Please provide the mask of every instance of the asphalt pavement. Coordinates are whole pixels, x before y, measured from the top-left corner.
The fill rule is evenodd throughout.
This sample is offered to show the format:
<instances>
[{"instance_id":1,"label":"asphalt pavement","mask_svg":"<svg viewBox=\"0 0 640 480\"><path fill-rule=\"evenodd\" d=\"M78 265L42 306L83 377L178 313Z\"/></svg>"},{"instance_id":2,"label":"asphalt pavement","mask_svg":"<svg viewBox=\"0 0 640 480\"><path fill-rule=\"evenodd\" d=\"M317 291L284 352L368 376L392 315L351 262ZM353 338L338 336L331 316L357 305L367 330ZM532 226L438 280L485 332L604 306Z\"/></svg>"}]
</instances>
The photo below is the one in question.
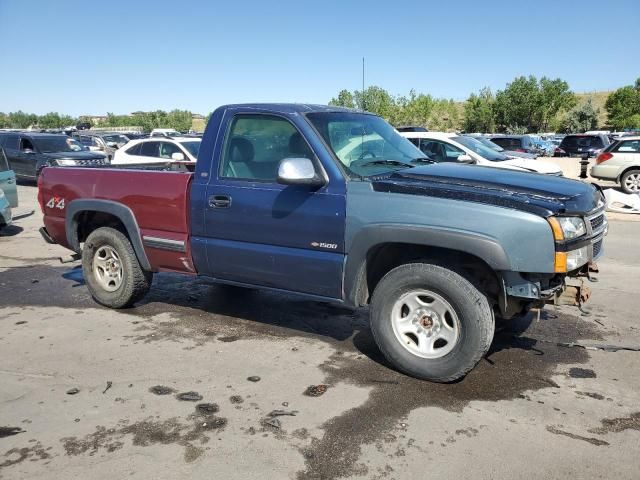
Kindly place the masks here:
<instances>
[{"instance_id":1,"label":"asphalt pavement","mask_svg":"<svg viewBox=\"0 0 640 480\"><path fill-rule=\"evenodd\" d=\"M391 369L374 346L364 310L355 312L286 295L217 286L203 279L157 274L150 294L137 307L119 312L100 307L90 298L78 263L62 264L57 259L68 251L45 243L37 233L42 220L34 185L20 185L16 224L0 234L0 479L148 479L201 478L322 479L345 478L390 479L425 478L596 478L637 479L640 468L640 335L638 304L640 289L640 223L614 216L596 282L590 283L593 294L586 314L569 307L550 307L502 326L487 357L462 381L447 386L407 378Z\"/></svg>"}]
</instances>

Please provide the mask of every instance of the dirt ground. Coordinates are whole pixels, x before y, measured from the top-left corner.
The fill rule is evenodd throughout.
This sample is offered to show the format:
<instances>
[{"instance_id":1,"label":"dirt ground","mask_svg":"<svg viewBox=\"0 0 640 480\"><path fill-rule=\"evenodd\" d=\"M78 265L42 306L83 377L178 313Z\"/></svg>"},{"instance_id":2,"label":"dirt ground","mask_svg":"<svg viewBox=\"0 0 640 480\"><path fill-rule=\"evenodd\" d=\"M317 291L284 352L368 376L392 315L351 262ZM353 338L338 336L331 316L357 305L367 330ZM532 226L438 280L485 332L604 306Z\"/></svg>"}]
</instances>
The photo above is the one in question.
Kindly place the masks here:
<instances>
[{"instance_id":1,"label":"dirt ground","mask_svg":"<svg viewBox=\"0 0 640 480\"><path fill-rule=\"evenodd\" d=\"M146 479L203 478L320 479L347 478L388 479L427 478L596 478L637 479L640 466L640 331L638 308L640 278L639 223L613 216L598 277L586 315L570 307L553 307L502 326L487 357L463 381L450 385L429 384L392 371L375 347L368 327L366 310L354 312L279 294L217 286L206 281L167 274L156 275L151 293L136 308L114 312L92 302L77 263L59 264L58 257L69 252L45 243L36 232L42 221L34 187L22 185L15 225L0 234L0 479Z\"/></svg>"}]
</instances>

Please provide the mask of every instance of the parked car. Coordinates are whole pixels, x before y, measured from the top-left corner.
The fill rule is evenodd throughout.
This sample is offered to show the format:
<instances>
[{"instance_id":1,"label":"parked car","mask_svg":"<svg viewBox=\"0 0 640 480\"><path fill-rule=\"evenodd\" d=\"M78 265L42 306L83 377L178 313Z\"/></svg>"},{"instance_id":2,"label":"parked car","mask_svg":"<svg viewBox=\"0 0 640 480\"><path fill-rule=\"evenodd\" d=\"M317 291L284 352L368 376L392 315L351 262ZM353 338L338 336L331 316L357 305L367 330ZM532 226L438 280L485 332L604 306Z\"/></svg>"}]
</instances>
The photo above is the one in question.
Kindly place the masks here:
<instances>
[{"instance_id":1,"label":"parked car","mask_svg":"<svg viewBox=\"0 0 640 480\"><path fill-rule=\"evenodd\" d=\"M589 262L601 254L606 225L602 193L593 185L563 178L452 163L435 164L379 116L338 107L282 104L223 105L214 111L205 132L195 173L116 169L78 169L71 178L62 169L44 168L38 196L44 215L43 239L66 247L80 255L87 289L98 303L115 309L131 306L150 290L155 271L205 275L218 282L285 292L353 308L370 304L370 323L375 341L390 363L405 373L433 381L452 382L468 373L490 348L494 331L494 314L509 319L563 292L566 277L585 273ZM363 141L359 155L341 155L343 146L365 135L377 138L378 145Z\"/></svg>"},{"instance_id":2,"label":"parked car","mask_svg":"<svg viewBox=\"0 0 640 480\"><path fill-rule=\"evenodd\" d=\"M89 151L74 139L65 135L24 132L11 132L7 133L1 132L0 137L0 144L4 149L10 165L18 178L29 179L37 179L42 169L46 166L101 166L107 163L105 155L101 153Z\"/></svg>"},{"instance_id":3,"label":"parked car","mask_svg":"<svg viewBox=\"0 0 640 480\"><path fill-rule=\"evenodd\" d=\"M603 134L574 134L565 136L553 155L557 157L572 156L582 156L587 155L590 157L595 157L610 144L608 137Z\"/></svg>"},{"instance_id":4,"label":"parked car","mask_svg":"<svg viewBox=\"0 0 640 480\"><path fill-rule=\"evenodd\" d=\"M509 157L518 158L536 159L538 155L529 153L509 150L505 150L504 148L499 145L495 143L489 138L485 136L476 134L467 134L465 135L477 140L486 146Z\"/></svg>"},{"instance_id":5,"label":"parked car","mask_svg":"<svg viewBox=\"0 0 640 480\"><path fill-rule=\"evenodd\" d=\"M539 155L539 152L530 136L526 135L490 135L490 140L504 148L505 150L529 153Z\"/></svg>"},{"instance_id":6,"label":"parked car","mask_svg":"<svg viewBox=\"0 0 640 480\"><path fill-rule=\"evenodd\" d=\"M640 136L625 137L613 144L609 146L601 153L597 156L595 165L591 168L590 175L595 178L612 181L619 183L625 193L640 193Z\"/></svg>"},{"instance_id":7,"label":"parked car","mask_svg":"<svg viewBox=\"0 0 640 480\"><path fill-rule=\"evenodd\" d=\"M0 230L7 226L11 225L12 221L12 208L16 208L18 205L18 200L15 173L10 169L4 150L0 147Z\"/></svg>"},{"instance_id":8,"label":"parked car","mask_svg":"<svg viewBox=\"0 0 640 480\"><path fill-rule=\"evenodd\" d=\"M437 162L455 162L472 163L482 166L533 172L561 176L562 172L560 168L552 163L522 158L513 158L484 145L473 137L451 133L433 132L408 132L399 134L408 139L415 145L429 158Z\"/></svg>"},{"instance_id":9,"label":"parked car","mask_svg":"<svg viewBox=\"0 0 640 480\"><path fill-rule=\"evenodd\" d=\"M156 128L156 129L151 130L150 137L168 137L181 136L182 134L174 129L173 129Z\"/></svg>"},{"instance_id":10,"label":"parked car","mask_svg":"<svg viewBox=\"0 0 640 480\"><path fill-rule=\"evenodd\" d=\"M10 168L4 149L0 146L0 188L4 193L4 195L8 202L10 207L14 208L18 207L18 198L15 172Z\"/></svg>"},{"instance_id":11,"label":"parked car","mask_svg":"<svg viewBox=\"0 0 640 480\"><path fill-rule=\"evenodd\" d=\"M129 138L123 134L104 132L93 132L84 130L86 131L72 133L73 137L86 147L91 151L98 151L105 154L110 163L112 161L115 151L129 142Z\"/></svg>"},{"instance_id":12,"label":"parked car","mask_svg":"<svg viewBox=\"0 0 640 480\"><path fill-rule=\"evenodd\" d=\"M399 132L428 132L428 129L424 127L420 126L399 126L395 129Z\"/></svg>"},{"instance_id":13,"label":"parked car","mask_svg":"<svg viewBox=\"0 0 640 480\"><path fill-rule=\"evenodd\" d=\"M114 165L137 164L154 163L171 161L192 163L196 162L201 142L200 138L195 137L157 138L158 137L130 141L124 148L116 150L112 163Z\"/></svg>"},{"instance_id":14,"label":"parked car","mask_svg":"<svg viewBox=\"0 0 640 480\"><path fill-rule=\"evenodd\" d=\"M6 227L12 225L12 213L11 206L3 190L0 187L0 230L2 230Z\"/></svg>"}]
</instances>

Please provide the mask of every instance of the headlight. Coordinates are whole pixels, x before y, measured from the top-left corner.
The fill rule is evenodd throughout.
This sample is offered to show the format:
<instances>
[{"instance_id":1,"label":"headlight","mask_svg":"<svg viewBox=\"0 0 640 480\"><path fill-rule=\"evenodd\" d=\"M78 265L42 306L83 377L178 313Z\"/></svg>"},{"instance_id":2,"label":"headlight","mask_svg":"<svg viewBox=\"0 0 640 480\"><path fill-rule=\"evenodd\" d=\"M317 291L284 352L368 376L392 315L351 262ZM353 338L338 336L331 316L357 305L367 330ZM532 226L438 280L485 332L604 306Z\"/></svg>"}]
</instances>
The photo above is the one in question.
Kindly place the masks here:
<instances>
[{"instance_id":1,"label":"headlight","mask_svg":"<svg viewBox=\"0 0 640 480\"><path fill-rule=\"evenodd\" d=\"M580 237L586 234L586 226L583 219L579 217L550 217L548 220L551 226L555 241L571 240Z\"/></svg>"},{"instance_id":2,"label":"headlight","mask_svg":"<svg viewBox=\"0 0 640 480\"><path fill-rule=\"evenodd\" d=\"M586 246L567 252L556 252L555 257L555 272L562 273L570 272L577 269L585 264L589 261L588 252L588 247Z\"/></svg>"},{"instance_id":3,"label":"headlight","mask_svg":"<svg viewBox=\"0 0 640 480\"><path fill-rule=\"evenodd\" d=\"M57 166L76 166L77 164L75 160L69 159L56 159L55 161Z\"/></svg>"}]
</instances>

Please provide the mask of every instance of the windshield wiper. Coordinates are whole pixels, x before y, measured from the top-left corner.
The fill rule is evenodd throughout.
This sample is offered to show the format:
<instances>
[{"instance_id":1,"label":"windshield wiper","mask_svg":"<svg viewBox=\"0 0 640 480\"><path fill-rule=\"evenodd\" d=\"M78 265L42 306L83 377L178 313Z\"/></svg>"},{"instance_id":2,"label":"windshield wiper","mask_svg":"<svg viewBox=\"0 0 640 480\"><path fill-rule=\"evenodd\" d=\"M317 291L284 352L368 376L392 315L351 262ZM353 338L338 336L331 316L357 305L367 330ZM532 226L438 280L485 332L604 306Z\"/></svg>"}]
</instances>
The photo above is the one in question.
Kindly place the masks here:
<instances>
[{"instance_id":1,"label":"windshield wiper","mask_svg":"<svg viewBox=\"0 0 640 480\"><path fill-rule=\"evenodd\" d=\"M436 163L435 160L432 159L428 157L419 157L414 159L410 162L415 163Z\"/></svg>"},{"instance_id":2,"label":"windshield wiper","mask_svg":"<svg viewBox=\"0 0 640 480\"><path fill-rule=\"evenodd\" d=\"M398 166L405 168L412 168L415 166L401 161L395 160L373 160L360 164L359 166L381 165Z\"/></svg>"}]
</instances>

